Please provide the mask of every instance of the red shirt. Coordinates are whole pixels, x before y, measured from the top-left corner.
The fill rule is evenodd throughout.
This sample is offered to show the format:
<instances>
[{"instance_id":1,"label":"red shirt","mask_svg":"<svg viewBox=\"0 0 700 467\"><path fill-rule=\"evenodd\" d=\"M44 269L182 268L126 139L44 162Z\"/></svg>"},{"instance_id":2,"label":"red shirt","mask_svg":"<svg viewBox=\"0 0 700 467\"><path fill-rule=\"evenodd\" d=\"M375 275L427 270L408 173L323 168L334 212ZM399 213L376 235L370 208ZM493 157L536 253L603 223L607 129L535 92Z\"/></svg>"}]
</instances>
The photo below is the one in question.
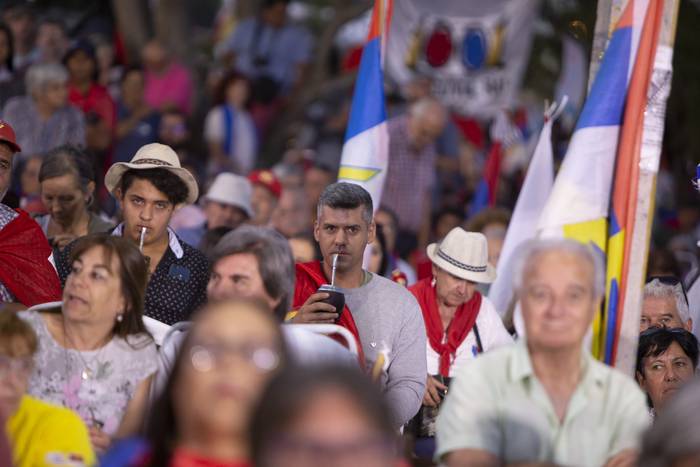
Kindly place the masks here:
<instances>
[{"instance_id":1,"label":"red shirt","mask_svg":"<svg viewBox=\"0 0 700 467\"><path fill-rule=\"evenodd\" d=\"M101 119L105 121L109 128L114 131L116 127L116 107L114 102L105 87L95 83L93 83L86 94L82 94L73 84L69 84L68 89L68 98L69 102L81 110L86 115L92 113L97 114Z\"/></svg>"},{"instance_id":2,"label":"red shirt","mask_svg":"<svg viewBox=\"0 0 700 467\"><path fill-rule=\"evenodd\" d=\"M246 461L232 461L216 460L200 456L182 448L180 448L175 450L170 463L171 467L252 467L252 464Z\"/></svg>"}]
</instances>

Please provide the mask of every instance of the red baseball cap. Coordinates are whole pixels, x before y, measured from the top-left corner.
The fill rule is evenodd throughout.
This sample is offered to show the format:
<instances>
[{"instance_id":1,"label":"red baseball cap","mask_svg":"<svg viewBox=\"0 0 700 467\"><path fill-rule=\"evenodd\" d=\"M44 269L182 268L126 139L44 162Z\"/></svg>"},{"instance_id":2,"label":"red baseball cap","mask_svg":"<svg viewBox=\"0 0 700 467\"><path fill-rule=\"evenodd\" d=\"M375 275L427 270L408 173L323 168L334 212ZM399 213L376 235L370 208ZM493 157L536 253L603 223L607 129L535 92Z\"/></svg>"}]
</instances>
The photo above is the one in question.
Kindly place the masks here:
<instances>
[{"instance_id":1,"label":"red baseball cap","mask_svg":"<svg viewBox=\"0 0 700 467\"><path fill-rule=\"evenodd\" d=\"M274 173L266 169L261 170L255 170L248 175L248 178L251 184L259 184L266 188L278 199L280 198L282 189L281 183L274 174Z\"/></svg>"},{"instance_id":2,"label":"red baseball cap","mask_svg":"<svg viewBox=\"0 0 700 467\"><path fill-rule=\"evenodd\" d=\"M21 148L16 142L16 138L15 133L12 127L7 122L0 120L0 142L6 143L14 152L21 152Z\"/></svg>"}]
</instances>

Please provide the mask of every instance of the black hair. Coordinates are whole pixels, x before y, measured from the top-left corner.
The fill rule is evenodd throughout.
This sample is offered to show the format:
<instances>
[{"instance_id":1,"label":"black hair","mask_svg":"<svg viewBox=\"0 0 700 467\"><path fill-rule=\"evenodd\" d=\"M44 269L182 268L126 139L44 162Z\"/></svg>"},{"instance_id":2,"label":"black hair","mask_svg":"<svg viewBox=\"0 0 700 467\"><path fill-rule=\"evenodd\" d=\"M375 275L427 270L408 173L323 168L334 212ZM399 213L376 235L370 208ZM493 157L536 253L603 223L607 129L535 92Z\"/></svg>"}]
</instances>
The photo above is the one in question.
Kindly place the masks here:
<instances>
[{"instance_id":1,"label":"black hair","mask_svg":"<svg viewBox=\"0 0 700 467\"><path fill-rule=\"evenodd\" d=\"M65 54L61 62L68 71L70 76L70 70L68 63L73 56L79 52L83 52L93 63L93 72L90 80L94 83L98 81L100 69L94 44L87 38L79 38L73 42Z\"/></svg>"},{"instance_id":2,"label":"black hair","mask_svg":"<svg viewBox=\"0 0 700 467\"><path fill-rule=\"evenodd\" d=\"M122 176L119 186L121 190L122 196L124 195L136 179L145 180L149 181L153 186L166 196L173 205L178 205L183 203L187 200L189 193L187 185L176 175L164 168L151 168L142 170L132 169L127 170Z\"/></svg>"},{"instance_id":3,"label":"black hair","mask_svg":"<svg viewBox=\"0 0 700 467\"><path fill-rule=\"evenodd\" d=\"M682 328L649 328L640 335L637 354L636 371L644 377L644 359L651 357L656 357L666 352L671 345L676 342L691 361L693 368L697 368L699 355L698 340L692 333Z\"/></svg>"},{"instance_id":4,"label":"black hair","mask_svg":"<svg viewBox=\"0 0 700 467\"><path fill-rule=\"evenodd\" d=\"M369 380L368 376L355 367L334 365L323 365L303 367L289 367L280 372L271 380L259 401L258 406L252 417L250 433L251 459L253 465L264 466L272 444L280 436L284 434L314 401L315 395L333 390L341 391L356 404L358 408L384 438L392 442L397 441L396 432L388 405L379 388Z\"/></svg>"},{"instance_id":5,"label":"black hair","mask_svg":"<svg viewBox=\"0 0 700 467\"><path fill-rule=\"evenodd\" d=\"M227 72L216 87L214 102L219 105L225 105L227 98L227 90L230 86L239 81L247 83L250 89L252 89L252 85L249 79L241 73L235 70ZM250 91L248 98L244 104L247 107L251 100Z\"/></svg>"},{"instance_id":6,"label":"black hair","mask_svg":"<svg viewBox=\"0 0 700 467\"><path fill-rule=\"evenodd\" d=\"M282 3L286 5L288 5L290 1L291 0L263 0L261 7L262 10L268 9L277 5L278 4Z\"/></svg>"},{"instance_id":7,"label":"black hair","mask_svg":"<svg viewBox=\"0 0 700 467\"><path fill-rule=\"evenodd\" d=\"M327 206L333 209L355 209L359 207L363 207L362 217L367 224L371 223L373 215L373 203L370 194L363 188L357 184L344 182L337 182L327 186L322 193L319 199L318 206L318 217L320 217L320 213L323 206Z\"/></svg>"},{"instance_id":8,"label":"black hair","mask_svg":"<svg viewBox=\"0 0 700 467\"><path fill-rule=\"evenodd\" d=\"M130 65L125 68L123 72L120 80L120 84L123 84L128 76L132 73L139 73L143 75L144 74L144 70L142 66L137 64L133 64L135 65Z\"/></svg>"},{"instance_id":9,"label":"black hair","mask_svg":"<svg viewBox=\"0 0 700 467\"><path fill-rule=\"evenodd\" d=\"M6 36L7 40L8 50L8 55L6 59L4 64L8 71L13 72L14 70L13 57L14 59L14 41L12 33L8 25L4 22L0 21L0 31L4 32Z\"/></svg>"},{"instance_id":10,"label":"black hair","mask_svg":"<svg viewBox=\"0 0 700 467\"><path fill-rule=\"evenodd\" d=\"M389 271L389 254L387 251L386 239L383 233L383 229L381 225L377 224L375 232L375 240L380 244L382 252L382 256L380 261L378 275L384 276L388 273L390 275L392 271Z\"/></svg>"},{"instance_id":11,"label":"black hair","mask_svg":"<svg viewBox=\"0 0 700 467\"><path fill-rule=\"evenodd\" d=\"M391 219L393 225L395 229L398 229L399 225L399 219L397 213L392 209L384 205L380 205L378 211L381 211L387 214Z\"/></svg>"}]
</instances>

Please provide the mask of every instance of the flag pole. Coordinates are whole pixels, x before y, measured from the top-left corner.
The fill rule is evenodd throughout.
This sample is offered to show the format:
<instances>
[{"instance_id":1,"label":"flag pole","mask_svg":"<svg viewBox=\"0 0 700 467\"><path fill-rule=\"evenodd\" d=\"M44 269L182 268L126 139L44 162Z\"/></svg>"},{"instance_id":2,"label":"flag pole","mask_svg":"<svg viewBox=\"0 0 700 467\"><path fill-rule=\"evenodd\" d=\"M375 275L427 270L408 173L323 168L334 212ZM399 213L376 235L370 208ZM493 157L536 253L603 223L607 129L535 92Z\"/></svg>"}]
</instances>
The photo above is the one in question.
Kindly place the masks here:
<instances>
[{"instance_id":1,"label":"flag pole","mask_svg":"<svg viewBox=\"0 0 700 467\"><path fill-rule=\"evenodd\" d=\"M614 27L627 0L598 0L597 4L595 29L593 39L588 79L588 87L587 91L589 94L604 55L606 48Z\"/></svg>"},{"instance_id":2,"label":"flag pole","mask_svg":"<svg viewBox=\"0 0 700 467\"><path fill-rule=\"evenodd\" d=\"M636 363L636 359L643 289L646 277L646 270L654 211L656 180L659 167L667 100L671 85L673 49L675 38L679 5L679 0L665 0L653 70L647 93L647 101L645 109L640 154L639 178L629 261L627 286L623 307L624 311L618 339L615 366L623 372L633 375ZM655 2L664 0L650 0L650 9Z\"/></svg>"}]
</instances>

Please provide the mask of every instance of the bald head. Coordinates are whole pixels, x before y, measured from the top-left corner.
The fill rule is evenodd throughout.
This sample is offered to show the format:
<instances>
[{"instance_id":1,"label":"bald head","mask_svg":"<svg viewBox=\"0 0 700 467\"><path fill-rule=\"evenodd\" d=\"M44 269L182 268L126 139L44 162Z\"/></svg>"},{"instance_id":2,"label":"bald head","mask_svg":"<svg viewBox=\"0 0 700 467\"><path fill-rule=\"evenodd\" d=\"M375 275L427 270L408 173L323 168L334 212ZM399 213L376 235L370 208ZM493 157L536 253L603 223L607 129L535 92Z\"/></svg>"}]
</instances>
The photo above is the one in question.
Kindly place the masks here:
<instances>
[{"instance_id":1,"label":"bald head","mask_svg":"<svg viewBox=\"0 0 700 467\"><path fill-rule=\"evenodd\" d=\"M445 108L440 102L433 98L426 97L419 100L412 104L409 111L408 133L411 144L415 149L420 150L433 143L439 137L443 130L447 121L447 112Z\"/></svg>"}]
</instances>

